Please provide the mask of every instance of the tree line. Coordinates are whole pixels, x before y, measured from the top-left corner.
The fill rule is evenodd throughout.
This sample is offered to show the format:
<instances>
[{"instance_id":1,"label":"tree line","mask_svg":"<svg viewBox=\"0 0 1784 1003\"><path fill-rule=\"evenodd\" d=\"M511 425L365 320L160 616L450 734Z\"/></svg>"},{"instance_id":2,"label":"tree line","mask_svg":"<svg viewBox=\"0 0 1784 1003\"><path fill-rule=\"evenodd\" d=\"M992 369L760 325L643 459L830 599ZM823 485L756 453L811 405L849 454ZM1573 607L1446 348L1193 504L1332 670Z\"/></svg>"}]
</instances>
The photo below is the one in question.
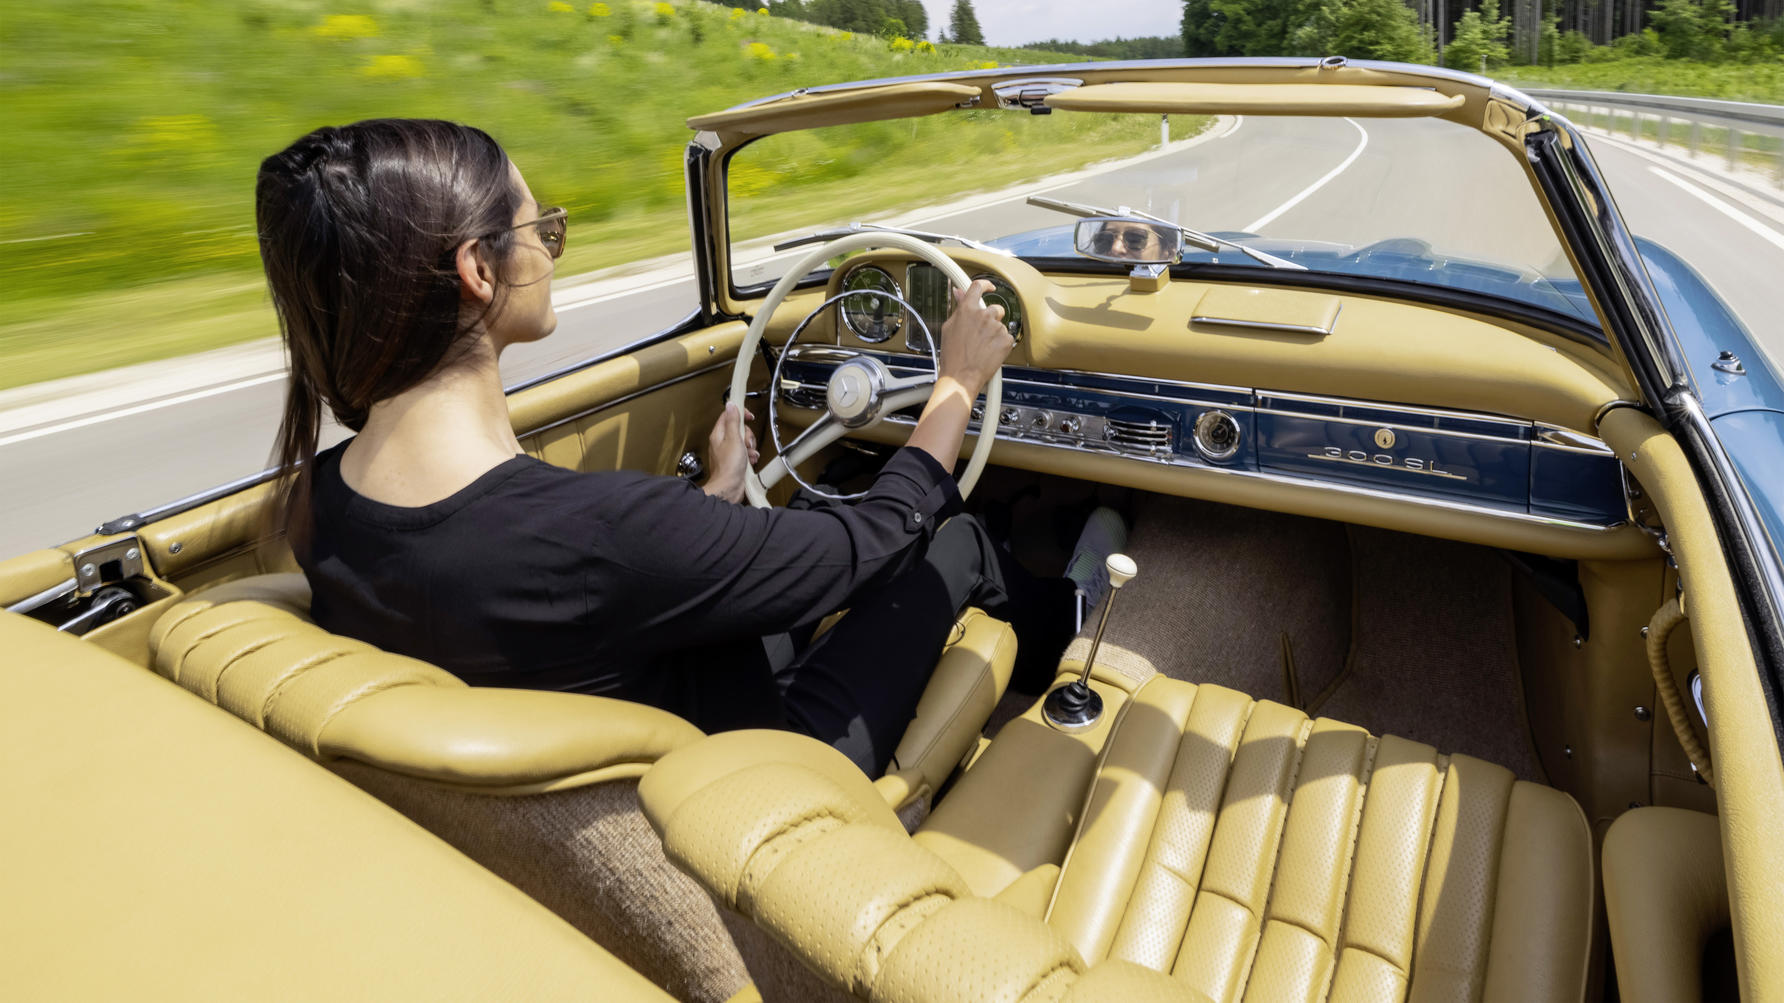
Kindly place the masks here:
<instances>
[{"instance_id":1,"label":"tree line","mask_svg":"<svg viewBox=\"0 0 1784 1003\"><path fill-rule=\"evenodd\" d=\"M771 15L824 25L848 31L894 38L926 39L930 28L927 12L921 0L713 0L725 6L753 10L766 8ZM983 33L970 0L956 0L951 12L948 25L941 34L938 41L980 45L985 44Z\"/></svg>"},{"instance_id":2,"label":"tree line","mask_svg":"<svg viewBox=\"0 0 1784 1003\"><path fill-rule=\"evenodd\" d=\"M1504 0L1423 0L1183 0L1181 50L1189 56L1344 56L1446 65L1481 72L1511 63L1552 65L1633 56L1660 56L1718 62L1784 58L1784 0Z\"/></svg>"}]
</instances>

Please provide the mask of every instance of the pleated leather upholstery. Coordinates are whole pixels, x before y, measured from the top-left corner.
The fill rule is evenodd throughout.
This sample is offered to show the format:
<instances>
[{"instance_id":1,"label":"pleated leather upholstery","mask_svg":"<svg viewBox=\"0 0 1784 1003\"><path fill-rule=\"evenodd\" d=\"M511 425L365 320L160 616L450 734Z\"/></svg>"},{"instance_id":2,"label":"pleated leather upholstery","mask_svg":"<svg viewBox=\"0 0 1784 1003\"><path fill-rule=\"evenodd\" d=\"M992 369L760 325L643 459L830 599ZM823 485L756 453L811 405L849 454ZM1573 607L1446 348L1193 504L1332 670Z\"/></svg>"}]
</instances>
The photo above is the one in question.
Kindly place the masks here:
<instances>
[{"instance_id":1,"label":"pleated leather upholstery","mask_svg":"<svg viewBox=\"0 0 1784 1003\"><path fill-rule=\"evenodd\" d=\"M1548 787L1517 781L1500 766L1391 736L1375 738L1363 730L1219 687L1156 677L1141 689L1114 731L1047 917L1090 964L1116 958L1168 973L1215 1001L1578 999L1585 993L1594 887L1591 841L1584 817L1569 797Z\"/></svg>"}]
</instances>

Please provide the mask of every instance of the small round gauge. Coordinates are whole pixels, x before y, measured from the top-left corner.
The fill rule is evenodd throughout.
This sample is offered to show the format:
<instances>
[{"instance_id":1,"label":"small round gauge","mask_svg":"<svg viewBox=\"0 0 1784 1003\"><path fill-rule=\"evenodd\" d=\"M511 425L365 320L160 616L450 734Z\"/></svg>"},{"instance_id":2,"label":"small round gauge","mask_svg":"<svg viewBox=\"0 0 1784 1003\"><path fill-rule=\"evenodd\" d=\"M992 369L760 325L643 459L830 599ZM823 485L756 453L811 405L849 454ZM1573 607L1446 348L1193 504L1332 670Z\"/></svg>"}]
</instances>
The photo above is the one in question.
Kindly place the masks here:
<instances>
[{"instance_id":1,"label":"small round gauge","mask_svg":"<svg viewBox=\"0 0 1784 1003\"><path fill-rule=\"evenodd\" d=\"M844 296L839 304L844 323L860 340L872 344L882 343L892 338L903 327L905 310L898 303L884 295ZM877 267L866 265L855 269L842 281L845 293L868 290L902 298L902 290L890 274Z\"/></svg>"},{"instance_id":2,"label":"small round gauge","mask_svg":"<svg viewBox=\"0 0 1784 1003\"><path fill-rule=\"evenodd\" d=\"M984 295L983 300L987 305L997 305L1003 308L1005 325L1014 339L1019 342L1023 334L1024 320L1021 300L1014 289L1000 278L989 274L974 276L974 280L983 280L991 282L993 286L992 290Z\"/></svg>"}]
</instances>

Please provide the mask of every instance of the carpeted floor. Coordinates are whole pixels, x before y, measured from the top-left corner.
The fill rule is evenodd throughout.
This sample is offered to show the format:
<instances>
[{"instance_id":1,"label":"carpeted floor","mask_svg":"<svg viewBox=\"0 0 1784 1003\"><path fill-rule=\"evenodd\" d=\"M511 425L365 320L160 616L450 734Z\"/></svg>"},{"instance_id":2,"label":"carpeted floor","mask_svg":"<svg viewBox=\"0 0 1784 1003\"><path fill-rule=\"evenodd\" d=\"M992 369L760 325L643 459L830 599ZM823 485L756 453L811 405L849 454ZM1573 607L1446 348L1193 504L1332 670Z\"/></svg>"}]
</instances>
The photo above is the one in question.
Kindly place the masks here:
<instances>
[{"instance_id":1,"label":"carpeted floor","mask_svg":"<svg viewBox=\"0 0 1784 1003\"><path fill-rule=\"evenodd\" d=\"M1377 734L1390 733L1434 745L1442 752L1463 753L1503 765L1523 780L1542 781L1544 776L1530 737L1518 668L1509 565L1488 548L1362 527L1350 527L1358 606L1349 673L1316 711L1320 715L1357 724Z\"/></svg>"},{"instance_id":2,"label":"carpeted floor","mask_svg":"<svg viewBox=\"0 0 1784 1003\"><path fill-rule=\"evenodd\" d=\"M1296 705L1314 713L1499 763L1523 779L1543 779L1525 719L1511 608L1510 568L1491 549L1430 538L1196 501L1147 495L1136 500L1129 550L1140 574L1117 598L1098 662L1139 680L1157 672L1194 682L1218 683L1258 697ZM1066 653L1066 661L1082 663L1095 627L1094 615Z\"/></svg>"}]
</instances>

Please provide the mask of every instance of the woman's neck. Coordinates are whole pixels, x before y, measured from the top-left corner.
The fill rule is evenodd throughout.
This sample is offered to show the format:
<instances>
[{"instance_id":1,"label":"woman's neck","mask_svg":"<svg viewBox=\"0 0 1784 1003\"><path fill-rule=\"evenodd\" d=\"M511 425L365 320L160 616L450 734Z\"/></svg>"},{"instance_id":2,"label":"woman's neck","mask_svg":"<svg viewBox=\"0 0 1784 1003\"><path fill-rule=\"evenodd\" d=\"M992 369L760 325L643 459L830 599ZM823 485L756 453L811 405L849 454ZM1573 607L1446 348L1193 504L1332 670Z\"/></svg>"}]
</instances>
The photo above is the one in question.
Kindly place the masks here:
<instances>
[{"instance_id":1,"label":"woman's neck","mask_svg":"<svg viewBox=\"0 0 1784 1003\"><path fill-rule=\"evenodd\" d=\"M342 457L341 471L349 486L362 495L390 504L410 506L426 505L452 495L492 468L522 452L512 428L495 352L487 336L479 337L464 355L411 389L373 405L363 428Z\"/></svg>"}]
</instances>

